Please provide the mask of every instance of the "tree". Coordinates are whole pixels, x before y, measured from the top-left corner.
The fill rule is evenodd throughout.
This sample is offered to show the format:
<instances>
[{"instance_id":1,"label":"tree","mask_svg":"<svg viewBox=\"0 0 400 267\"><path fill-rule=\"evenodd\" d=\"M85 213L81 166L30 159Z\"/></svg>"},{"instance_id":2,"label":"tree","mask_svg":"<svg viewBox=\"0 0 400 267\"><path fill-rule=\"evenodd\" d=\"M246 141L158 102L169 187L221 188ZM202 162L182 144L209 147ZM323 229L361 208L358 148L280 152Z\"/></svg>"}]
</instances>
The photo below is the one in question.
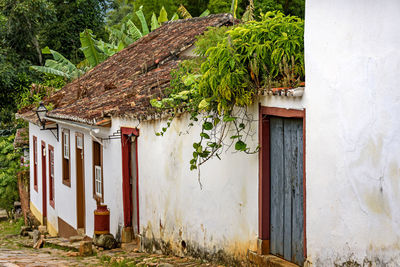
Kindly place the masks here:
<instances>
[{"instance_id":1,"label":"tree","mask_svg":"<svg viewBox=\"0 0 400 267\"><path fill-rule=\"evenodd\" d=\"M230 13L231 11L232 4L232 0L210 0L207 8L209 9L211 13L215 14L220 13ZM237 17L240 17L244 10L243 6L244 7L247 5L248 1L246 0L237 0L238 10L237 8L236 14L240 16Z\"/></svg>"},{"instance_id":2,"label":"tree","mask_svg":"<svg viewBox=\"0 0 400 267\"><path fill-rule=\"evenodd\" d=\"M78 63L83 59L83 55L79 52L80 44L80 33L86 29L91 29L98 38L107 39L107 35L104 27L105 25L105 11L107 7L105 0L82 0L76 1L54 0L49 0L55 7L56 18L54 22L45 25L40 32L40 42L43 47L47 46L56 51L62 54L73 62Z\"/></svg>"},{"instance_id":3,"label":"tree","mask_svg":"<svg viewBox=\"0 0 400 267\"><path fill-rule=\"evenodd\" d=\"M286 15L293 15L304 19L305 9L305 0L260 0L258 1L254 1L255 9L256 13L261 13L259 12L265 13L269 11L278 10L282 12Z\"/></svg>"},{"instance_id":4,"label":"tree","mask_svg":"<svg viewBox=\"0 0 400 267\"><path fill-rule=\"evenodd\" d=\"M20 55L24 58L36 63L42 64L42 58L38 35L44 25L53 21L55 13L54 12L54 6L47 0L21 0L17 1L13 0L0 0L0 11L3 16L3 22L5 26L3 36L3 43L12 48Z\"/></svg>"},{"instance_id":5,"label":"tree","mask_svg":"<svg viewBox=\"0 0 400 267\"><path fill-rule=\"evenodd\" d=\"M7 210L8 217L11 217L14 206L14 202L18 200L17 174L21 169L19 160L21 156L21 152L14 151L13 143L15 135L13 135L6 137L0 137L0 208Z\"/></svg>"}]
</instances>

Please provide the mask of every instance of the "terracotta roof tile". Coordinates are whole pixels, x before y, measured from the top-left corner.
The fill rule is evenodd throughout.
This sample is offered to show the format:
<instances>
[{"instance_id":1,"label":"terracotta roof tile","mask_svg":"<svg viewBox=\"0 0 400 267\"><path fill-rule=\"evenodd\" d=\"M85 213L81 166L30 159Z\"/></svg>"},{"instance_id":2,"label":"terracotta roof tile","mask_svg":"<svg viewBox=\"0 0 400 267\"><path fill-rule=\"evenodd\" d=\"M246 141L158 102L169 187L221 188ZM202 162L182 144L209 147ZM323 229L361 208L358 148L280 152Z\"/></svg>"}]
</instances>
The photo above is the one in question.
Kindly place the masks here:
<instances>
[{"instance_id":1,"label":"terracotta roof tile","mask_svg":"<svg viewBox=\"0 0 400 267\"><path fill-rule=\"evenodd\" d=\"M178 55L191 46L195 41L197 36L201 34L209 27L214 27L233 24L233 17L229 14L219 14L205 17L174 21L165 23L157 29L95 67L78 79L73 81L44 101L46 103L54 103L55 109L47 113L48 117L75 121L93 125L105 117L112 116L124 116L139 117L156 112L150 105L149 101L153 98L163 96L163 90L169 86L171 70L177 67L179 60ZM29 121L37 123L33 107L19 111L19 116Z\"/></svg>"}]
</instances>

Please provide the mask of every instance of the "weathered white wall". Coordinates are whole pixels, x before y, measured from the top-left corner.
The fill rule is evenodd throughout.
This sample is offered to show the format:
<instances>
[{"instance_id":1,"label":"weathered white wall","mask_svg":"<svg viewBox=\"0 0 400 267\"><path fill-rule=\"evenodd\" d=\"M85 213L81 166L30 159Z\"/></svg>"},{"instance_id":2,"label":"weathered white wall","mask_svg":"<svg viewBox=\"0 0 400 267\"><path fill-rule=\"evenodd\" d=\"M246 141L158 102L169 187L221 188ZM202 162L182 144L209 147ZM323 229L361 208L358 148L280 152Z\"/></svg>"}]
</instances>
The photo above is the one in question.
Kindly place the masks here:
<instances>
[{"instance_id":1,"label":"weathered white wall","mask_svg":"<svg viewBox=\"0 0 400 267\"><path fill-rule=\"evenodd\" d=\"M59 143L50 131L41 131L38 126L31 123L29 124L30 140L30 162L33 162L33 135L37 137L38 143L38 193L34 190L32 177L30 184L31 189L31 201L40 212L43 213L42 204L42 182L41 141L43 140L46 144L46 168L47 190L47 217L49 222L58 230L58 216L75 229L77 228L76 195L76 179L75 134L78 132L84 134L84 155L85 189L86 193L85 200L85 205L86 235L93 236L94 230L94 218L93 213L96 208L96 202L93 197L93 180L92 157L92 138L89 133L89 130L60 124L60 139ZM111 233L115 236L122 226L123 219L122 200L122 182L121 155L120 140L104 141L103 155L104 181L104 203L107 204L111 211L110 222L110 227ZM62 162L61 133L62 129L70 129L70 143L71 187L67 186L62 183ZM48 145L54 146L55 166L55 208L51 207L49 203L49 184ZM115 129L101 131L100 136L107 137ZM33 166L31 163L30 173L33 178Z\"/></svg>"},{"instance_id":2,"label":"weathered white wall","mask_svg":"<svg viewBox=\"0 0 400 267\"><path fill-rule=\"evenodd\" d=\"M191 171L189 162L192 158L193 149L192 144L199 140L200 125L196 125L188 131L189 115L185 114L175 119L164 136L159 137L154 134L166 126L166 120L160 120L141 122L114 119L112 124L128 127L137 127L141 130L138 140L139 192L140 233L150 239L161 239L165 242L170 242L175 252L181 250L181 240L193 249L215 254L222 249L227 255L245 259L248 249L256 250L256 243L258 235L258 154L248 155L231 149L221 155L221 160L214 158L201 166L201 182L204 188L200 188L197 171ZM303 100L298 98L262 97L259 102L266 106L300 109L305 107ZM249 109L249 113L255 121L251 124L252 130L247 144L254 149L258 144L258 102Z\"/></svg>"},{"instance_id":3,"label":"weathered white wall","mask_svg":"<svg viewBox=\"0 0 400 267\"><path fill-rule=\"evenodd\" d=\"M41 131L39 127L35 124L29 123L29 131L30 153L30 178L30 200L39 211L43 215L42 192L43 192L42 175L41 143L43 140L46 144L46 172L47 198L46 202L47 206L47 218L51 225L57 230L58 229L57 214L58 204L57 198L59 186L57 182L57 178L61 176L61 165L55 164L55 174L56 178L55 187L55 194L56 198L55 203L55 208L50 206L49 197L49 186L48 149L48 145L52 145L54 148L55 163L61 160L61 153L56 139L50 131ZM34 169L33 162L34 164L33 153L33 136L37 136L37 148L38 164L37 169L38 187L38 191L34 190Z\"/></svg>"},{"instance_id":4,"label":"weathered white wall","mask_svg":"<svg viewBox=\"0 0 400 267\"><path fill-rule=\"evenodd\" d=\"M308 104L307 121L307 245L309 258L315 266L331 266L353 260L361 264L371 261L379 266L398 266L400 262L400 153L400 92L398 84L400 69L400 0L373 1L359 0L350 1L306 0L306 28L305 37L307 98Z\"/></svg>"}]
</instances>

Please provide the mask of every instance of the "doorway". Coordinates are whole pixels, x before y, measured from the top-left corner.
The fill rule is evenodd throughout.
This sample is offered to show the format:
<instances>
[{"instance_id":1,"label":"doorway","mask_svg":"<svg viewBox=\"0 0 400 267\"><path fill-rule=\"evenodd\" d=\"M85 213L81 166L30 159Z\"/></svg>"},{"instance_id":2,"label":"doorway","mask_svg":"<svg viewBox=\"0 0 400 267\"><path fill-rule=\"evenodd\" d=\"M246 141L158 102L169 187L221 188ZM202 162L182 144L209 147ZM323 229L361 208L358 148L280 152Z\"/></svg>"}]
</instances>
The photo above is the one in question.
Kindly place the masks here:
<instances>
[{"instance_id":1,"label":"doorway","mask_svg":"<svg viewBox=\"0 0 400 267\"><path fill-rule=\"evenodd\" d=\"M46 225L47 221L47 193L46 168L46 144L43 140L41 143L41 154L42 174L42 200L43 220L43 225Z\"/></svg>"},{"instance_id":2,"label":"doorway","mask_svg":"<svg viewBox=\"0 0 400 267\"><path fill-rule=\"evenodd\" d=\"M275 108L261 108L260 121L260 142L261 146L260 157L260 203L259 236L267 245L263 252L267 254L272 254L302 266L306 255L305 222L305 173L304 169L305 155L305 123L305 110L290 110Z\"/></svg>"},{"instance_id":3,"label":"doorway","mask_svg":"<svg viewBox=\"0 0 400 267\"><path fill-rule=\"evenodd\" d=\"M132 229L132 234L133 236L139 233L139 195L138 166L138 162L137 139L139 135L139 131L134 128L130 128L122 127L121 132L122 160L123 188L124 219L124 227Z\"/></svg>"},{"instance_id":4,"label":"doorway","mask_svg":"<svg viewBox=\"0 0 400 267\"><path fill-rule=\"evenodd\" d=\"M75 146L76 156L76 173L77 185L76 183L77 189L76 199L77 205L77 230L81 229L82 232L85 233L85 186L84 163L84 135L81 133L76 133L75 137L75 141L76 147Z\"/></svg>"}]
</instances>

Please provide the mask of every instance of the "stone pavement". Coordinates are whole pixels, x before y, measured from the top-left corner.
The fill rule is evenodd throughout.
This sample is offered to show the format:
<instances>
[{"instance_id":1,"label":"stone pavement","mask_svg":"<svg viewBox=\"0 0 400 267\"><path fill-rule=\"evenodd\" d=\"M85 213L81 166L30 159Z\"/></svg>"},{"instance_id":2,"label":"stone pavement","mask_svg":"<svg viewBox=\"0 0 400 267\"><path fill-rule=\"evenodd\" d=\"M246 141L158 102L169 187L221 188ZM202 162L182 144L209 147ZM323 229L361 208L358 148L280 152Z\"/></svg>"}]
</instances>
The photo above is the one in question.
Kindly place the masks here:
<instances>
[{"instance_id":1,"label":"stone pavement","mask_svg":"<svg viewBox=\"0 0 400 267\"><path fill-rule=\"evenodd\" d=\"M153 254L142 253L132 250L125 250L120 248L111 250L99 251L93 256L85 257L79 257L77 252L66 248L60 249L45 243L45 248L37 249L32 249L33 241L27 237L23 237L17 234L19 227L15 226L15 223L10 223L4 220L0 222L0 267L31 267L54 266L109 266L118 267L141 266L157 266L161 267L182 266L199 266L203 267L208 266L220 266L215 264L203 262L199 260L195 259Z\"/></svg>"}]
</instances>

